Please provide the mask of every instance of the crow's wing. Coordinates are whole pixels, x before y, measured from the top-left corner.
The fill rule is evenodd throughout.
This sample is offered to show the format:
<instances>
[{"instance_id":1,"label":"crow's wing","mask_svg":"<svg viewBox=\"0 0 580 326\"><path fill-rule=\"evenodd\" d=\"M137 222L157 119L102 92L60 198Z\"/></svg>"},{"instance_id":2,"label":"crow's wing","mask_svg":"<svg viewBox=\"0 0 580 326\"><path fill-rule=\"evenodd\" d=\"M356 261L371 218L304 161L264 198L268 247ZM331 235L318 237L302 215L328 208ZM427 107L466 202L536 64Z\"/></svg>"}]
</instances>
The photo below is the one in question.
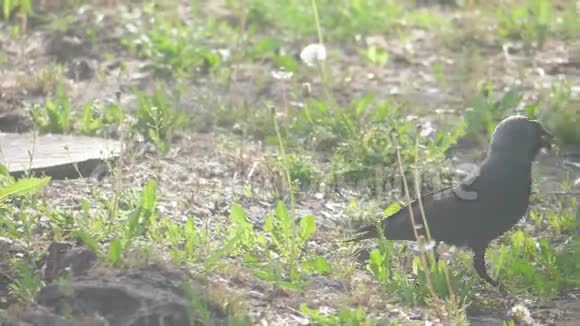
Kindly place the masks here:
<instances>
[{"instance_id":1,"label":"crow's wing","mask_svg":"<svg viewBox=\"0 0 580 326\"><path fill-rule=\"evenodd\" d=\"M479 210L477 206L479 202L477 190L479 183L479 176L472 176L465 179L459 184L421 197L421 201L431 235L435 240L454 242L454 234L469 224L471 218L462 213ZM409 205L390 216L383 219L379 225L373 224L365 226L355 232L355 237L348 240L349 242L378 237L381 228L386 238L394 240L416 240L409 215ZM415 224L420 226L418 230L420 234L424 234L423 220L418 200L411 202Z\"/></svg>"}]
</instances>

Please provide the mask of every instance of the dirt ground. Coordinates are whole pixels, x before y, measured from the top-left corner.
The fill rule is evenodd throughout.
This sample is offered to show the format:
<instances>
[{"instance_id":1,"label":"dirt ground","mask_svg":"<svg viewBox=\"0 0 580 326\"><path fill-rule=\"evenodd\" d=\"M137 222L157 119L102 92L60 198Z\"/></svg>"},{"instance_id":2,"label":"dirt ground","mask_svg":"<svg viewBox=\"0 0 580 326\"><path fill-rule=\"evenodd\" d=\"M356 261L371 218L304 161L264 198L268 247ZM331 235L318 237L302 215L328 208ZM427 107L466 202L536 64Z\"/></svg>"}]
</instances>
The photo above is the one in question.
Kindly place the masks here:
<instances>
[{"instance_id":1,"label":"dirt ground","mask_svg":"<svg viewBox=\"0 0 580 326\"><path fill-rule=\"evenodd\" d=\"M253 277L245 271L200 275L169 263L153 264L145 269L111 271L100 268L92 254L68 243L41 243L38 249L46 252L45 280L52 280L73 262L80 274L70 285L78 295L67 312L86 317L74 320L63 320L64 299L54 283L42 289L37 298L37 305L8 309L3 325L182 325L187 319L186 294L176 281L188 278L201 281L192 288L214 291L210 296L231 296L240 301L253 323L265 325L306 325L309 320L298 310L301 303L331 311L348 301L362 303L370 315L411 323L430 325L439 323L427 307L408 308L388 297L360 264L355 272L358 288L327 276L314 276L304 291L295 292L274 287ZM502 48L477 37L463 41L477 43L480 55L468 63L461 52L441 45L451 41L432 31L416 28L403 40L395 35L377 36L377 42L387 43L392 59L382 69L370 68L359 61L350 45L329 49L330 74L336 82L333 90L344 102L372 91L379 97L394 97L406 101L436 128L444 121L459 121L466 95L478 80L491 80L499 88L519 85L529 101L547 91L553 82L565 77L580 94L580 41L549 40L543 48L530 53L514 44ZM27 34L17 38L10 35L10 24L0 21L0 132L24 132L32 129L28 109L49 95L50 81L41 75L61 63L73 105L94 99L114 101L118 91L122 102L130 109L135 101L130 94L131 88L150 89L155 78L143 69L145 62L129 52L121 43L128 21L118 17L137 17L124 4L114 6L86 5L79 10L69 30L62 32L43 27L30 29ZM244 206L251 221L259 228L275 203L275 181L270 176L264 163L265 157L273 149L257 141L241 139L229 130L191 128L181 133L166 157L160 158L140 143L131 143L129 151L134 157L122 160L122 180L124 187L141 186L148 178L155 178L159 186L159 206L162 213L173 219L182 221L193 215L199 225L226 225L231 204L236 202ZM207 108L207 104L217 99L223 103L278 101L280 96L274 83L256 83L255 79L268 80L273 67L259 64L239 66L235 80L225 89L203 76L188 83L182 105L192 115ZM340 248L336 242L350 233L353 225L343 217L353 194L346 189L340 192L297 193L297 210L299 215L314 214L318 227L313 242L325 256ZM53 181L42 195L56 208L76 209L97 190L107 194L113 190L115 180L110 176L99 181L91 179ZM526 302L534 319L541 325L580 325L580 289L569 289L547 303ZM534 187L539 191L556 191L566 172L580 178L580 170L568 163L580 163L580 149L569 148L555 156L545 155L540 158ZM471 325L501 325L512 307L523 300L516 295L505 296L493 289L476 289L483 299L493 303L486 307L474 306L467 308ZM486 148L461 148L454 154L456 162L478 162ZM210 302L213 324L225 324L226 309ZM3 257L24 250L19 244L8 240L0 241ZM78 31L89 23L96 29L96 40L89 42ZM444 87L437 79L431 67L435 62L440 64L447 77ZM113 297L123 297L124 307L106 305ZM6 280L0 274L0 294L8 296ZM312 79L314 97L321 91L320 80ZM250 198L244 195L244 188L250 184L254 195ZM352 253L338 251L338 257L348 257ZM361 287L376 289L358 293ZM433 108L431 112L418 111L425 107Z\"/></svg>"}]
</instances>

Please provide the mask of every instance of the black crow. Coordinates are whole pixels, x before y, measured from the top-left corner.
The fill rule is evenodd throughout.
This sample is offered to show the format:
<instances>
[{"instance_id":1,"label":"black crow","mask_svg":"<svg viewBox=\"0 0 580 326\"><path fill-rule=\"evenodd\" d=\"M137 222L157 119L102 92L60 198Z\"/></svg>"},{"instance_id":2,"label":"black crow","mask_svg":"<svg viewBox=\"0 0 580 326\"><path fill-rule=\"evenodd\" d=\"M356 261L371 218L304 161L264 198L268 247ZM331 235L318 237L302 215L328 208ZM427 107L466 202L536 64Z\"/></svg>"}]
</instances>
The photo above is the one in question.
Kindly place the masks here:
<instances>
[{"instance_id":1,"label":"black crow","mask_svg":"<svg viewBox=\"0 0 580 326\"><path fill-rule=\"evenodd\" d=\"M457 185L434 194L422 196L421 201L432 240L436 242L440 241L457 246L470 248L474 253L474 267L479 276L494 286L499 284L487 274L485 263L485 252L490 242L512 228L527 211L532 180L531 176L532 162L542 147L549 148L554 138L540 123L522 116L511 116L499 123L493 133L486 158L476 173L467 178ZM409 215L410 208L406 207L381 221L380 225L368 225L357 231L355 238L347 241L357 241L377 237L381 229L387 239L416 241ZM424 236L425 232L419 203L415 200L411 205L418 233Z\"/></svg>"}]
</instances>

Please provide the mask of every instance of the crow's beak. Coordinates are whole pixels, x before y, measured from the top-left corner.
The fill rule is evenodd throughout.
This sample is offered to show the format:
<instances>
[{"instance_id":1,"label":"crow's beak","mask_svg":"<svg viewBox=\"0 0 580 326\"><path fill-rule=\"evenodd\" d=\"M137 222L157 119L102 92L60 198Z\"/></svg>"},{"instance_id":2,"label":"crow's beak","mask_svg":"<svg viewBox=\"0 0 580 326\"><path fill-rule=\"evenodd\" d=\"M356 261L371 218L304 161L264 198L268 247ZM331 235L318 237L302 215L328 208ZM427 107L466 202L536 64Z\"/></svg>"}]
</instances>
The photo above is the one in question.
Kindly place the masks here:
<instances>
[{"instance_id":1,"label":"crow's beak","mask_svg":"<svg viewBox=\"0 0 580 326\"><path fill-rule=\"evenodd\" d=\"M542 128L541 143L541 145L542 147L550 150L551 149L554 147L556 138L548 131L544 128Z\"/></svg>"}]
</instances>

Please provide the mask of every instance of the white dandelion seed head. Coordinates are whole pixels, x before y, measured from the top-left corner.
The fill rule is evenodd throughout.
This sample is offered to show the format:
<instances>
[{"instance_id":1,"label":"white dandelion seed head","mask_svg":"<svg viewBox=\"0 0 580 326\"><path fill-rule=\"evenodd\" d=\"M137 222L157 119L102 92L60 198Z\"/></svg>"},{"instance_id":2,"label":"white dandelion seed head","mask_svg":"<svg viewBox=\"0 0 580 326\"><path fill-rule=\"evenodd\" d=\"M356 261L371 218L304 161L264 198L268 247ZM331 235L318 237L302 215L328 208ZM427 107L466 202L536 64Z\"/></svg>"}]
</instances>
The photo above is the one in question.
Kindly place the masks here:
<instances>
[{"instance_id":1,"label":"white dandelion seed head","mask_svg":"<svg viewBox=\"0 0 580 326\"><path fill-rule=\"evenodd\" d=\"M288 71L286 71L282 68L278 70L276 70L271 72L272 77L277 80L281 80L284 81L289 80L293 77L293 73Z\"/></svg>"},{"instance_id":2,"label":"white dandelion seed head","mask_svg":"<svg viewBox=\"0 0 580 326\"><path fill-rule=\"evenodd\" d=\"M531 316L530 312L528 308L521 304L517 304L511 308L511 312L512 316L519 319L520 320L526 320L530 318Z\"/></svg>"},{"instance_id":3,"label":"white dandelion seed head","mask_svg":"<svg viewBox=\"0 0 580 326\"><path fill-rule=\"evenodd\" d=\"M416 242L414 250L417 254L421 253L425 253L431 250L435 247L436 243L436 242L432 240L428 242L424 235L419 235L417 243Z\"/></svg>"},{"instance_id":4,"label":"white dandelion seed head","mask_svg":"<svg viewBox=\"0 0 580 326\"><path fill-rule=\"evenodd\" d=\"M308 66L315 66L318 62L326 60L327 55L325 45L318 43L314 43L308 45L301 50L300 56L301 60Z\"/></svg>"}]
</instances>

